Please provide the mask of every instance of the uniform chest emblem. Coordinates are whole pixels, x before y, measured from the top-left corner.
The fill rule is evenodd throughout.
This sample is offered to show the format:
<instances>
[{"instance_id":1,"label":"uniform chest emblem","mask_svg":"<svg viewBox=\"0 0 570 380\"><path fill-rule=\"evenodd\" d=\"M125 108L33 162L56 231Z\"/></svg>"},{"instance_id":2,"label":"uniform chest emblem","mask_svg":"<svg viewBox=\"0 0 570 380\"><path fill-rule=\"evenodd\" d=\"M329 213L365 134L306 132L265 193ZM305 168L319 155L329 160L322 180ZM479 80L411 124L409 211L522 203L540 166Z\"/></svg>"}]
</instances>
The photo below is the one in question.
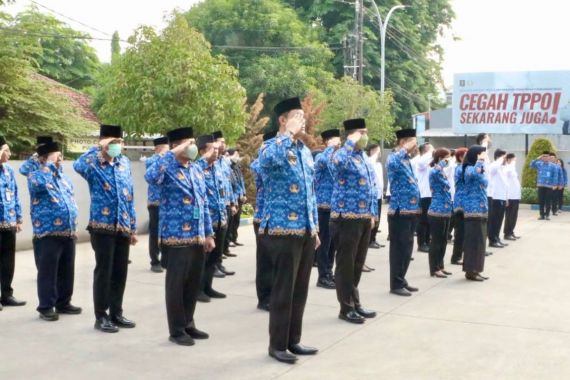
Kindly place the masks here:
<instances>
[{"instance_id":1,"label":"uniform chest emblem","mask_svg":"<svg viewBox=\"0 0 570 380\"><path fill-rule=\"evenodd\" d=\"M367 184L367 180L364 178L360 178L359 181L359 185L361 186L365 186Z\"/></svg>"},{"instance_id":2,"label":"uniform chest emblem","mask_svg":"<svg viewBox=\"0 0 570 380\"><path fill-rule=\"evenodd\" d=\"M182 230L185 232L188 232L192 230L192 228L190 224L187 223L182 226Z\"/></svg>"},{"instance_id":3,"label":"uniform chest emblem","mask_svg":"<svg viewBox=\"0 0 570 380\"><path fill-rule=\"evenodd\" d=\"M105 216L109 216L110 214L111 213L109 208L106 207L102 209L101 214Z\"/></svg>"},{"instance_id":4,"label":"uniform chest emblem","mask_svg":"<svg viewBox=\"0 0 570 380\"><path fill-rule=\"evenodd\" d=\"M61 226L63 223L64 222L60 219L58 218L54 220L53 224L56 226Z\"/></svg>"},{"instance_id":5,"label":"uniform chest emblem","mask_svg":"<svg viewBox=\"0 0 570 380\"><path fill-rule=\"evenodd\" d=\"M298 220L298 216L297 213L293 212L291 212L290 214L289 212L288 218L290 221L294 221Z\"/></svg>"},{"instance_id":6,"label":"uniform chest emblem","mask_svg":"<svg viewBox=\"0 0 570 380\"><path fill-rule=\"evenodd\" d=\"M299 191L299 186L296 184L292 184L289 189L291 193L298 193Z\"/></svg>"},{"instance_id":7,"label":"uniform chest emblem","mask_svg":"<svg viewBox=\"0 0 570 380\"><path fill-rule=\"evenodd\" d=\"M367 207L367 203L364 201L360 201L359 204L359 208L363 209Z\"/></svg>"},{"instance_id":8,"label":"uniform chest emblem","mask_svg":"<svg viewBox=\"0 0 570 380\"><path fill-rule=\"evenodd\" d=\"M186 205L188 205L192 204L192 199L188 197L184 197L183 199L183 203Z\"/></svg>"}]
</instances>

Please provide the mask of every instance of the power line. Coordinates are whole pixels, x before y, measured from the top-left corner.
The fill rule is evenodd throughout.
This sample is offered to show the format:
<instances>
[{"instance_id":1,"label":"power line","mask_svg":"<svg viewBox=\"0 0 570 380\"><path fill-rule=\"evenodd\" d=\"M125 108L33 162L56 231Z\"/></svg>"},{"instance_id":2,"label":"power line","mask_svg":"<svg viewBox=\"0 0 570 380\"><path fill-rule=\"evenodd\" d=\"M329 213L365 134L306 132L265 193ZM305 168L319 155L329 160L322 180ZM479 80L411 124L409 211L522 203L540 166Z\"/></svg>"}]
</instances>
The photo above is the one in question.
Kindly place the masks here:
<instances>
[{"instance_id":1,"label":"power line","mask_svg":"<svg viewBox=\"0 0 570 380\"><path fill-rule=\"evenodd\" d=\"M0 27L0 30L2 30L12 34L16 34L28 36L32 37L45 38L70 39L86 40L90 40L113 41L109 38L104 38L92 37L88 35L67 35L50 33L44 32L40 33L32 32L16 28ZM118 40L122 42L129 43L128 41Z\"/></svg>"}]
</instances>

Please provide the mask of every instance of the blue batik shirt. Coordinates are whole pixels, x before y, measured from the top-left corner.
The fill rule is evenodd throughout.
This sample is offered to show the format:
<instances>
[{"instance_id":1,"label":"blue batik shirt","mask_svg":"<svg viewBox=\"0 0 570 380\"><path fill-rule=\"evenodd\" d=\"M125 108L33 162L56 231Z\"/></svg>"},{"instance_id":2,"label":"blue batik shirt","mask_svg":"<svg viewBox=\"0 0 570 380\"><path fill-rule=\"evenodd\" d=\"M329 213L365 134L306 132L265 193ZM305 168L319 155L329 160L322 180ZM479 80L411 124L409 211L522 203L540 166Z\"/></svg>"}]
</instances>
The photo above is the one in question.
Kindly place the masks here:
<instances>
[{"instance_id":1,"label":"blue batik shirt","mask_svg":"<svg viewBox=\"0 0 570 380\"><path fill-rule=\"evenodd\" d=\"M148 184L147 203L147 207L158 207L160 203L160 190L158 186L153 184ZM154 154L145 161L146 171L159 160L160 156L159 154Z\"/></svg>"},{"instance_id":2,"label":"blue batik shirt","mask_svg":"<svg viewBox=\"0 0 570 380\"><path fill-rule=\"evenodd\" d=\"M265 196L264 217L260 225L260 231L266 231L270 235L303 236L308 233L314 237L318 231L318 221L316 200L313 183L314 179L314 164L310 150L300 140L294 141L288 132L275 138L274 143L269 144L260 153L259 159L262 170L266 175L264 179L265 189Z\"/></svg>"},{"instance_id":3,"label":"blue batik shirt","mask_svg":"<svg viewBox=\"0 0 570 380\"><path fill-rule=\"evenodd\" d=\"M92 232L115 234L129 236L136 233L136 215L134 205L134 193L130 163L126 156L120 155L109 162L105 160L99 147L92 147L74 162L74 170L87 181L89 187L91 199L90 217L87 229Z\"/></svg>"},{"instance_id":4,"label":"blue batik shirt","mask_svg":"<svg viewBox=\"0 0 570 380\"><path fill-rule=\"evenodd\" d=\"M195 245L204 245L206 237L213 237L213 230L208 201L206 184L202 170L197 163L191 163L184 165L178 161L173 153L168 151L145 173L145 180L160 187L161 200L159 218L159 232L161 244L168 246L183 247Z\"/></svg>"},{"instance_id":5,"label":"blue batik shirt","mask_svg":"<svg viewBox=\"0 0 570 380\"><path fill-rule=\"evenodd\" d=\"M455 181L455 193L453 202L455 211L463 211L465 196L466 198L465 189L465 185L462 174L463 170L462 164L458 164L458 165L455 169L454 177Z\"/></svg>"},{"instance_id":6,"label":"blue batik shirt","mask_svg":"<svg viewBox=\"0 0 570 380\"><path fill-rule=\"evenodd\" d=\"M197 162L202 170L206 187L208 202L208 206L211 219L212 227L216 229L227 225L227 211L224 198L221 195L221 191L223 184L223 176L221 172L215 164L216 163L209 164L206 159L201 158Z\"/></svg>"},{"instance_id":7,"label":"blue batik shirt","mask_svg":"<svg viewBox=\"0 0 570 380\"><path fill-rule=\"evenodd\" d=\"M417 180L414 175L410 160L410 156L404 148L390 154L387 161L387 170L391 196L390 198L388 215L394 215L398 210L401 215L415 215L420 212L419 205L420 193Z\"/></svg>"},{"instance_id":8,"label":"blue batik shirt","mask_svg":"<svg viewBox=\"0 0 570 380\"><path fill-rule=\"evenodd\" d=\"M222 175L224 179L223 193L223 197L225 201L226 207L237 204L237 199L234 192L231 180L232 174L232 170L227 158L221 156L216 163L219 167L221 171Z\"/></svg>"},{"instance_id":9,"label":"blue batik shirt","mask_svg":"<svg viewBox=\"0 0 570 380\"><path fill-rule=\"evenodd\" d=\"M363 151L355 149L355 143L349 140L347 140L343 147L334 152L329 163L329 167L332 173L334 180L334 184L331 205L331 218L336 219L369 219L378 217L377 202L377 190L375 182L375 173Z\"/></svg>"},{"instance_id":10,"label":"blue batik shirt","mask_svg":"<svg viewBox=\"0 0 570 380\"><path fill-rule=\"evenodd\" d=\"M556 169L554 164L550 162L545 162L539 159L536 159L531 162L530 167L537 170L537 187L550 187L556 186L555 183L557 181L556 176Z\"/></svg>"},{"instance_id":11,"label":"blue batik shirt","mask_svg":"<svg viewBox=\"0 0 570 380\"><path fill-rule=\"evenodd\" d=\"M0 230L3 231L9 230L10 231L15 231L17 224L22 224L22 216L21 205L18 194L18 188L16 183L14 169L9 165L5 163L0 165L0 195L2 199L2 203L0 205Z\"/></svg>"},{"instance_id":12,"label":"blue batik shirt","mask_svg":"<svg viewBox=\"0 0 570 380\"><path fill-rule=\"evenodd\" d=\"M233 198L237 203L245 194L245 184L243 180L243 175L239 166L235 162L230 164L231 173L230 177L230 181L232 188L233 194Z\"/></svg>"},{"instance_id":13,"label":"blue batik shirt","mask_svg":"<svg viewBox=\"0 0 570 380\"><path fill-rule=\"evenodd\" d=\"M29 174L28 180L32 207L31 210L31 216L34 238L37 239L48 236L76 238L78 210L74 197L74 188L70 179L64 174L52 162L39 167L39 169Z\"/></svg>"},{"instance_id":14,"label":"blue batik shirt","mask_svg":"<svg viewBox=\"0 0 570 380\"><path fill-rule=\"evenodd\" d=\"M315 184L317 204L319 209L330 210L333 193L334 181L329 165L332 155L335 151L335 146L328 146L323 152L318 154L315 158Z\"/></svg>"},{"instance_id":15,"label":"blue batik shirt","mask_svg":"<svg viewBox=\"0 0 570 380\"><path fill-rule=\"evenodd\" d=\"M464 173L465 189L464 212L465 218L487 218L488 210L488 206L487 191L488 181L484 173L485 162L479 161L473 166L467 166Z\"/></svg>"},{"instance_id":16,"label":"blue batik shirt","mask_svg":"<svg viewBox=\"0 0 570 380\"><path fill-rule=\"evenodd\" d=\"M562 186L566 187L568 184L568 177L567 170L565 168L561 168L562 170Z\"/></svg>"},{"instance_id":17,"label":"blue batik shirt","mask_svg":"<svg viewBox=\"0 0 570 380\"><path fill-rule=\"evenodd\" d=\"M258 159L256 159L250 164L250 169L254 176L256 189L256 205L254 215L254 223L260 223L262 219L263 215L264 205L264 188L263 181L260 164Z\"/></svg>"},{"instance_id":18,"label":"blue batik shirt","mask_svg":"<svg viewBox=\"0 0 570 380\"><path fill-rule=\"evenodd\" d=\"M557 164L552 163L556 170L555 175L556 180L554 186L558 187L566 185L564 183L564 176L562 168Z\"/></svg>"},{"instance_id":19,"label":"blue batik shirt","mask_svg":"<svg viewBox=\"0 0 570 380\"><path fill-rule=\"evenodd\" d=\"M427 214L434 217L451 217L453 209L453 205L450 185L447 177L440 163L438 163L430 170L429 177L429 183L432 196L432 200Z\"/></svg>"}]
</instances>

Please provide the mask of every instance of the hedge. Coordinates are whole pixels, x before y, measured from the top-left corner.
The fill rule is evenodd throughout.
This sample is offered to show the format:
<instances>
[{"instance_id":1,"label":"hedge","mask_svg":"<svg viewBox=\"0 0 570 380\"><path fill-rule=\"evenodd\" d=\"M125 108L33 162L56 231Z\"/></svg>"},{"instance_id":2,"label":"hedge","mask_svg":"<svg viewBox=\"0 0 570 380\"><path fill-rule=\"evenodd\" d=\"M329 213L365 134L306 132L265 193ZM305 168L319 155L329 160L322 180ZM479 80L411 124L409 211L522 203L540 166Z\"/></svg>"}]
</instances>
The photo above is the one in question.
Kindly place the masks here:
<instances>
[{"instance_id":1,"label":"hedge","mask_svg":"<svg viewBox=\"0 0 570 380\"><path fill-rule=\"evenodd\" d=\"M521 203L526 204L539 204L538 199L537 188L533 187L534 188L524 187L523 186L522 191ZM564 205L570 205L570 192L567 188L564 191L564 196L563 201Z\"/></svg>"}]
</instances>

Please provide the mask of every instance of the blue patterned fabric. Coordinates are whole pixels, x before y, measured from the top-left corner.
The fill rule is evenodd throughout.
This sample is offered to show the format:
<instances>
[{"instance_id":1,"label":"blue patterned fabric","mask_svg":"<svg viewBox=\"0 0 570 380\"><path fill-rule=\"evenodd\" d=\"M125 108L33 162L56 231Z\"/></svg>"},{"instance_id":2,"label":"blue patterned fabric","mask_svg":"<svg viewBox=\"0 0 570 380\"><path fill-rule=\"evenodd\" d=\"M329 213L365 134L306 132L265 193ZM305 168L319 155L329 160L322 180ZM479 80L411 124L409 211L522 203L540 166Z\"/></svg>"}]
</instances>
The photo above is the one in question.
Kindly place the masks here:
<instances>
[{"instance_id":1,"label":"blue patterned fabric","mask_svg":"<svg viewBox=\"0 0 570 380\"><path fill-rule=\"evenodd\" d=\"M564 174L562 169L558 164L554 164L553 162L553 164L555 168L555 181L554 186L560 187L561 186L565 186Z\"/></svg>"},{"instance_id":2,"label":"blue patterned fabric","mask_svg":"<svg viewBox=\"0 0 570 380\"><path fill-rule=\"evenodd\" d=\"M465 193L465 185L462 174L463 169L462 164L458 164L455 170L454 176L455 184L455 192L454 199L453 203L455 211L463 211L465 198L466 194Z\"/></svg>"},{"instance_id":3,"label":"blue patterned fabric","mask_svg":"<svg viewBox=\"0 0 570 380\"><path fill-rule=\"evenodd\" d=\"M259 159L255 159L250 165L250 169L254 176L256 189L256 205L254 215L254 223L260 223L262 219L263 215L264 205L264 189L263 180Z\"/></svg>"},{"instance_id":4,"label":"blue patterned fabric","mask_svg":"<svg viewBox=\"0 0 570 380\"><path fill-rule=\"evenodd\" d=\"M18 194L18 188L16 183L14 170L11 166L5 163L5 164L0 165L0 194L2 198L2 202L0 206L0 230L15 230L17 224L21 224L23 222L22 218L21 205Z\"/></svg>"},{"instance_id":5,"label":"blue patterned fabric","mask_svg":"<svg viewBox=\"0 0 570 380\"><path fill-rule=\"evenodd\" d=\"M378 217L378 201L374 170L362 150L355 150L355 145L352 141L347 140L343 147L334 152L329 163L329 167L334 179L334 183L331 206L331 219L369 219Z\"/></svg>"},{"instance_id":6,"label":"blue patterned fabric","mask_svg":"<svg viewBox=\"0 0 570 380\"><path fill-rule=\"evenodd\" d=\"M488 206L487 191L488 181L484 173L484 162L479 161L473 166L467 166L464 175L465 186L464 211L465 218L487 218L488 210Z\"/></svg>"},{"instance_id":7,"label":"blue patterned fabric","mask_svg":"<svg viewBox=\"0 0 570 380\"><path fill-rule=\"evenodd\" d=\"M561 168L562 170L562 186L566 187L568 184L568 176L566 168Z\"/></svg>"},{"instance_id":8,"label":"blue patterned fabric","mask_svg":"<svg viewBox=\"0 0 570 380\"><path fill-rule=\"evenodd\" d=\"M130 161L126 156L120 155L109 164L103 157L99 147L92 147L74 162L74 170L88 182L91 197L90 218L87 230L95 232L117 234L127 236L136 233L136 215L134 207L134 194Z\"/></svg>"},{"instance_id":9,"label":"blue patterned fabric","mask_svg":"<svg viewBox=\"0 0 570 380\"><path fill-rule=\"evenodd\" d=\"M314 190L314 164L310 150L300 141L293 141L288 133L276 137L273 143L267 144L266 148L261 150L259 156L260 164L264 173L265 195L264 217L260 225L260 231L267 230L268 235L280 235L303 236L308 233L315 237L318 231L318 221L316 201Z\"/></svg>"},{"instance_id":10,"label":"blue patterned fabric","mask_svg":"<svg viewBox=\"0 0 570 380\"><path fill-rule=\"evenodd\" d=\"M147 201L147 206L159 206L160 202L160 190L158 186L152 184L148 184ZM157 162L160 157L160 154L154 154L145 161L146 172L153 165Z\"/></svg>"},{"instance_id":11,"label":"blue patterned fabric","mask_svg":"<svg viewBox=\"0 0 570 380\"><path fill-rule=\"evenodd\" d=\"M323 152L318 154L315 158L315 184L317 205L319 209L330 210L334 185L334 180L329 165L332 156L335 151L334 145L326 148Z\"/></svg>"},{"instance_id":12,"label":"blue patterned fabric","mask_svg":"<svg viewBox=\"0 0 570 380\"><path fill-rule=\"evenodd\" d=\"M48 164L41 166L35 171L28 174L28 181L30 190L31 206L31 216L34 238L38 239L46 236L69 237L76 238L78 209L74 197L74 188L71 180L56 167L52 162Z\"/></svg>"},{"instance_id":13,"label":"blue patterned fabric","mask_svg":"<svg viewBox=\"0 0 570 380\"><path fill-rule=\"evenodd\" d=\"M245 184L242 171L237 163L230 164L231 172L230 180L232 187L233 192L233 196L236 201L237 202L241 197L245 196L246 191L245 190Z\"/></svg>"},{"instance_id":14,"label":"blue patterned fabric","mask_svg":"<svg viewBox=\"0 0 570 380\"><path fill-rule=\"evenodd\" d=\"M201 159L197 161L203 173L206 187L208 202L208 207L211 219L212 227L215 228L223 227L227 225L227 211L224 198L221 195L221 190L224 183L224 179L222 174L215 162L210 165L206 159Z\"/></svg>"},{"instance_id":15,"label":"blue patterned fabric","mask_svg":"<svg viewBox=\"0 0 570 380\"><path fill-rule=\"evenodd\" d=\"M39 161L38 156L39 155L35 154L31 156L25 161L24 161L19 170L20 174L21 174L27 177L32 173L33 173L39 169L41 165Z\"/></svg>"},{"instance_id":16,"label":"blue patterned fabric","mask_svg":"<svg viewBox=\"0 0 570 380\"><path fill-rule=\"evenodd\" d=\"M537 170L537 187L552 187L557 186L558 178L556 167L559 166L549 162L545 162L539 159L531 161L530 167Z\"/></svg>"},{"instance_id":17,"label":"blue patterned fabric","mask_svg":"<svg viewBox=\"0 0 570 380\"><path fill-rule=\"evenodd\" d=\"M222 195L225 201L226 206L234 205L237 204L237 199L234 193L231 181L232 171L231 167L228 161L225 157L220 157L216 163L221 171L224 179L223 193Z\"/></svg>"},{"instance_id":18,"label":"blue patterned fabric","mask_svg":"<svg viewBox=\"0 0 570 380\"><path fill-rule=\"evenodd\" d=\"M393 215L399 210L400 214L405 215L415 215L420 212L419 203L420 197L420 193L417 180L414 175L410 160L410 156L403 148L390 154L387 161L387 170L391 197L390 198L388 214Z\"/></svg>"},{"instance_id":19,"label":"blue patterned fabric","mask_svg":"<svg viewBox=\"0 0 570 380\"><path fill-rule=\"evenodd\" d=\"M145 178L148 183L154 184L160 187L161 200L159 218L159 233L161 245L181 247L204 244L205 238L213 236L213 231L209 208L206 186L203 173L198 163L191 163L185 166L178 161L173 153L169 151L162 156L145 174Z\"/></svg>"},{"instance_id":20,"label":"blue patterned fabric","mask_svg":"<svg viewBox=\"0 0 570 380\"><path fill-rule=\"evenodd\" d=\"M442 166L439 162L430 170L429 177L429 183L432 195L432 200L427 214L434 217L451 217L453 210L453 205L451 191L451 186Z\"/></svg>"}]
</instances>

